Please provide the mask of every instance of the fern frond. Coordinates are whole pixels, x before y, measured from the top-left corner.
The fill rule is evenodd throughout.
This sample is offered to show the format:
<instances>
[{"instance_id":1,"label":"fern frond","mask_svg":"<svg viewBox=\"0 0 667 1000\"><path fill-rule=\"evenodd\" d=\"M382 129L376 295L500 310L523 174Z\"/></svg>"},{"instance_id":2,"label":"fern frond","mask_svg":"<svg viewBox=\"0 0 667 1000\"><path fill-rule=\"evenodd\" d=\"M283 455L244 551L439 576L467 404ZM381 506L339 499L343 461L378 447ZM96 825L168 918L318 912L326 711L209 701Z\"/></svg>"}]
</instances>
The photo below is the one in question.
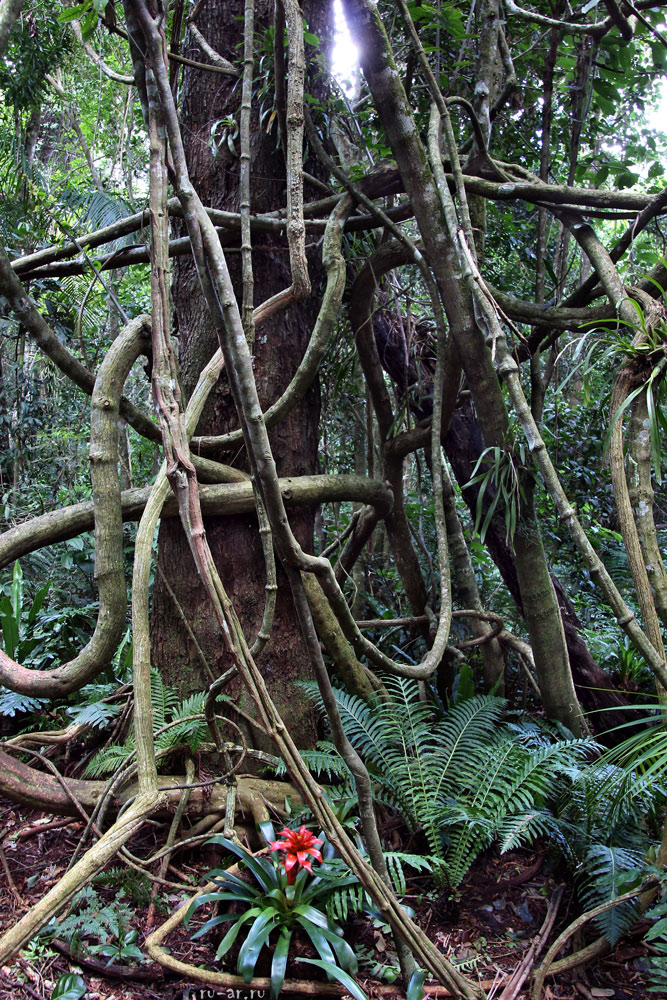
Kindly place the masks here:
<instances>
[{"instance_id":1,"label":"fern frond","mask_svg":"<svg viewBox=\"0 0 667 1000\"><path fill-rule=\"evenodd\" d=\"M559 821L553 814L545 810L534 810L523 813L508 816L498 824L496 833L501 853L532 844L539 837L544 837L555 843L563 854L567 857L572 857L569 848L568 838Z\"/></svg>"},{"instance_id":2,"label":"fern frond","mask_svg":"<svg viewBox=\"0 0 667 1000\"><path fill-rule=\"evenodd\" d=\"M346 764L333 743L326 741L318 741L315 750L300 750L300 755L312 773L319 776L325 775L329 780L343 779L349 782L352 776Z\"/></svg>"},{"instance_id":3,"label":"fern frond","mask_svg":"<svg viewBox=\"0 0 667 1000\"><path fill-rule=\"evenodd\" d=\"M176 692L165 684L156 670L151 670L151 689L153 713L153 729L156 750L165 751L172 747L188 746L194 753L209 739L209 731L203 713L205 698L205 693L200 692L189 695L179 703ZM90 777L96 777L114 772L122 766L136 747L134 735L132 731L123 745L115 745L98 752L89 763L85 773ZM162 761L166 760L168 755L162 754ZM178 723L171 726L167 723Z\"/></svg>"},{"instance_id":4,"label":"fern frond","mask_svg":"<svg viewBox=\"0 0 667 1000\"><path fill-rule=\"evenodd\" d=\"M644 864L644 856L640 852L632 851L619 847L612 847L602 844L594 844L588 849L577 874L577 878L581 900L586 909L590 909L619 895L619 885L621 881L626 882L630 873L636 872L639 880ZM594 922L613 947L623 935L641 916L641 910L636 899L614 908L594 918Z\"/></svg>"},{"instance_id":5,"label":"fern frond","mask_svg":"<svg viewBox=\"0 0 667 1000\"><path fill-rule=\"evenodd\" d=\"M367 898L362 886L358 883L348 885L333 889L326 901L326 908L327 914L332 921L338 923L345 923L350 917L363 911L368 905Z\"/></svg>"},{"instance_id":6,"label":"fern frond","mask_svg":"<svg viewBox=\"0 0 667 1000\"><path fill-rule=\"evenodd\" d=\"M187 697L181 702L169 708L170 724L182 719L181 723L177 725L170 725L168 729L156 736L155 745L157 749L164 749L181 744L187 744L194 753L210 738L209 730L203 713L206 696L204 692L198 692Z\"/></svg>"},{"instance_id":7,"label":"fern frond","mask_svg":"<svg viewBox=\"0 0 667 1000\"><path fill-rule=\"evenodd\" d=\"M379 717L377 710L379 699L370 704L357 697L339 689L333 689L343 726L348 737L355 748L366 758L380 767L388 767L389 763L385 756L386 744L386 722ZM319 690L314 682L305 682L300 685L322 714L325 712Z\"/></svg>"},{"instance_id":8,"label":"fern frond","mask_svg":"<svg viewBox=\"0 0 667 1000\"><path fill-rule=\"evenodd\" d=\"M405 869L406 866L417 871L425 871L431 873L440 868L442 864L439 858L430 856L416 855L410 853L389 851L384 853L385 860L387 865L388 872L397 895L402 896L406 894L407 888Z\"/></svg>"},{"instance_id":9,"label":"fern frond","mask_svg":"<svg viewBox=\"0 0 667 1000\"><path fill-rule=\"evenodd\" d=\"M109 746L99 751L88 764L85 771L85 776L89 778L96 778L115 773L124 765L130 754L135 748L134 738L130 737L124 744Z\"/></svg>"},{"instance_id":10,"label":"fern frond","mask_svg":"<svg viewBox=\"0 0 667 1000\"><path fill-rule=\"evenodd\" d=\"M329 780L342 779L348 782L352 779L350 771L333 743L329 741L318 741L314 750L300 750L299 754L311 773L317 776L325 775ZM275 769L276 776L281 777L286 773L286 765L281 759Z\"/></svg>"},{"instance_id":11,"label":"fern frond","mask_svg":"<svg viewBox=\"0 0 667 1000\"><path fill-rule=\"evenodd\" d=\"M537 800L546 801L553 795L553 779L567 767L573 767L591 754L591 741L586 739L576 740L561 741L532 750L520 744L515 744L515 753L508 756L509 772L504 775L508 779L503 789L506 803L503 807L505 811L513 811L528 807Z\"/></svg>"},{"instance_id":12,"label":"fern frond","mask_svg":"<svg viewBox=\"0 0 667 1000\"><path fill-rule=\"evenodd\" d=\"M440 746L442 772L434 789L434 796L438 797L448 781L455 780L459 784L459 775L472 769L473 762L488 743L489 735L493 733L498 723L505 703L503 699L487 696L476 696L454 707L450 712L434 729L434 735Z\"/></svg>"},{"instance_id":13,"label":"fern frond","mask_svg":"<svg viewBox=\"0 0 667 1000\"><path fill-rule=\"evenodd\" d=\"M178 703L178 698L175 692L165 684L159 672L155 669L151 667L151 696L153 716L153 726L154 732L163 727L167 721L170 711L174 709Z\"/></svg>"},{"instance_id":14,"label":"fern frond","mask_svg":"<svg viewBox=\"0 0 667 1000\"><path fill-rule=\"evenodd\" d=\"M120 714L121 706L117 704L102 701L98 701L87 705L79 706L75 709L69 710L68 714L70 715L74 724L88 725L94 728L103 729L107 728L110 722Z\"/></svg>"}]
</instances>

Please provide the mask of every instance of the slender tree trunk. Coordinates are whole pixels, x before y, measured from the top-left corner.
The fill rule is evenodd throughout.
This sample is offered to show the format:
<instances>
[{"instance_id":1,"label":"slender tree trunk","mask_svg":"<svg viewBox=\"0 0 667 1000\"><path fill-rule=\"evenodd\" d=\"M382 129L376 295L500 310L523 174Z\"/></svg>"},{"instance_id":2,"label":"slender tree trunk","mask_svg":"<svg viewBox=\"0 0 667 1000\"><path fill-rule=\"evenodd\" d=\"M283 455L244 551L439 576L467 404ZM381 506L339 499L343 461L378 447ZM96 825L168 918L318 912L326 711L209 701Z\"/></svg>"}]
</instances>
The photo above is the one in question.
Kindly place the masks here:
<instances>
[{"instance_id":1,"label":"slender tree trunk","mask_svg":"<svg viewBox=\"0 0 667 1000\"><path fill-rule=\"evenodd\" d=\"M628 701L615 688L613 682L594 659L579 632L581 624L571 603L557 578L550 574L562 619L564 632L573 678L579 699L585 710L594 713L591 719L596 730L607 732L632 720L633 716L628 713ZM445 442L445 450L468 507L474 518L477 499L477 486L464 488L471 476L483 447L482 435L474 416L473 407L469 401L455 411ZM523 596L520 588L516 560L505 539L505 528L502 516L497 513L493 517L485 538L485 543L502 577L520 612L524 613ZM615 735L609 733L608 742L618 742L629 734L627 727Z\"/></svg>"},{"instance_id":2,"label":"slender tree trunk","mask_svg":"<svg viewBox=\"0 0 667 1000\"><path fill-rule=\"evenodd\" d=\"M451 197L445 180L436 180L436 164L430 165L390 50L390 46L377 10L368 0L344 0L343 6L348 23L358 36L362 67L412 205L423 241L425 253L433 272L450 328L450 333L472 393L486 446L510 447L512 443L503 395L485 333L476 317L471 288L460 273L456 244L459 228L454 209L446 206ZM535 659L537 672L558 680L556 684L548 683L545 689L545 711L578 732L580 728L580 714L562 630L551 627L560 614L553 591L540 585L547 566L541 547L531 543L522 567L521 584L530 587L532 580L539 580L539 590L530 595L531 614L528 622L535 648ZM520 516L517 530L532 540L535 535L534 521L524 507L525 524ZM463 202L461 208L463 231L471 230ZM537 634L540 621L547 623L548 641ZM517 563L524 559L524 549L516 547ZM532 563L536 558L543 562L536 573Z\"/></svg>"}]
</instances>

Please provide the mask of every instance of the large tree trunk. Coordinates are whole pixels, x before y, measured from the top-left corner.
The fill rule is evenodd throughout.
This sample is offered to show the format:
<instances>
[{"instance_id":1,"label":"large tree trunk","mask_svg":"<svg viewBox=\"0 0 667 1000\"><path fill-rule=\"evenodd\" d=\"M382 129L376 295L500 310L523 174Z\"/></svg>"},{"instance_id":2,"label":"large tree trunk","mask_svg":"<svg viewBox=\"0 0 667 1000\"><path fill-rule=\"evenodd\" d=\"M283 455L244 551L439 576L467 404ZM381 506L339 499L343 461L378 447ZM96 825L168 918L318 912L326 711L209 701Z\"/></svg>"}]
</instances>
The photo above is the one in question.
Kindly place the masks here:
<instances>
[{"instance_id":1,"label":"large tree trunk","mask_svg":"<svg viewBox=\"0 0 667 1000\"><path fill-rule=\"evenodd\" d=\"M159 538L159 568L153 600L153 659L165 678L183 691L201 689L211 681L173 603L175 596L215 677L228 668L215 619L197 576L181 526L176 518L163 520ZM182 122L190 175L205 205L239 211L239 155L227 144L223 119L237 117L241 98L239 82L232 77L187 68L183 79ZM206 526L214 558L251 643L262 620L266 579L257 519L246 516L207 519ZM315 723L306 699L294 696L293 681L309 676L308 659L296 621L287 582L278 569L277 607L271 638L259 661L276 704L298 744L312 743ZM303 355L316 313L320 274L318 249L309 258L314 294L305 304L280 313L257 330L254 347L256 380L264 409L285 389ZM174 269L173 293L183 386L186 396L192 391L200 371L217 347L217 337L208 317L191 260L180 257ZM319 395L315 388L270 435L279 476L313 473L316 467ZM276 147L276 124L270 134L258 120L260 97L254 92L251 147L251 210L253 214L283 207L286 201L285 166L281 149ZM197 17L197 26L214 50L237 65L242 34L243 2L210 1ZM291 284L288 256L278 242L263 234L253 239L255 305ZM197 428L199 434L219 435L239 426L224 371ZM305 509L291 515L291 523L303 548L311 552L315 509ZM328 28L329 4L314 3L308 29L324 38ZM272 22L274 3L258 0L255 13L257 42ZM216 454L208 456L248 470L244 449ZM240 254L232 251L228 258L240 302L242 296ZM240 693L234 681L224 690L233 696ZM198 59L200 54L194 45L186 53ZM271 101L270 89L261 100Z\"/></svg>"}]
</instances>

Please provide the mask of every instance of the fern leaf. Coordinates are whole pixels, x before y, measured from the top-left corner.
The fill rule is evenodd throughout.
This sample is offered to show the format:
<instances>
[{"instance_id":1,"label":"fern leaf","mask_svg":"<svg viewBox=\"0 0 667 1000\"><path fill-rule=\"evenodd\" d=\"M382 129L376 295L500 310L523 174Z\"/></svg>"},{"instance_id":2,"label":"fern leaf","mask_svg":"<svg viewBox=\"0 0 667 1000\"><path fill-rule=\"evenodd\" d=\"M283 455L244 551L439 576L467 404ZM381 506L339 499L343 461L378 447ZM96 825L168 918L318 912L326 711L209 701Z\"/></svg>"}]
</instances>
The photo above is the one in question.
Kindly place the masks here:
<instances>
[{"instance_id":1,"label":"fern leaf","mask_svg":"<svg viewBox=\"0 0 667 1000\"><path fill-rule=\"evenodd\" d=\"M73 724L88 725L94 728L100 729L104 729L108 727L110 722L120 714L121 709L120 705L101 701L97 701L87 705L81 706L69 711Z\"/></svg>"},{"instance_id":2,"label":"fern leaf","mask_svg":"<svg viewBox=\"0 0 667 1000\"><path fill-rule=\"evenodd\" d=\"M133 737L121 745L113 745L99 751L87 765L85 772L86 777L96 778L115 773L124 765L135 746Z\"/></svg>"},{"instance_id":3,"label":"fern leaf","mask_svg":"<svg viewBox=\"0 0 667 1000\"><path fill-rule=\"evenodd\" d=\"M327 916L334 922L344 923L353 915L362 912L367 906L366 895L361 884L351 884L338 888L334 888L326 901Z\"/></svg>"},{"instance_id":4,"label":"fern leaf","mask_svg":"<svg viewBox=\"0 0 667 1000\"><path fill-rule=\"evenodd\" d=\"M30 697L4 688L0 688L0 716L14 717L18 713L22 714L37 711L45 705L48 700Z\"/></svg>"},{"instance_id":5,"label":"fern leaf","mask_svg":"<svg viewBox=\"0 0 667 1000\"><path fill-rule=\"evenodd\" d=\"M602 844L595 844L590 847L585 856L577 874L579 885L579 894L586 909L590 909L619 895L619 882L627 880L629 873L636 872L639 879L644 863L644 858L641 853L618 847L612 847ZM613 947L623 935L640 917L641 911L637 901L633 900L614 908L594 918L594 922Z\"/></svg>"},{"instance_id":6,"label":"fern leaf","mask_svg":"<svg viewBox=\"0 0 667 1000\"><path fill-rule=\"evenodd\" d=\"M561 824L551 813L545 810L535 810L509 816L499 823L496 832L501 853L532 844L539 837L544 837L556 843L564 855L569 856L568 841Z\"/></svg>"},{"instance_id":7,"label":"fern leaf","mask_svg":"<svg viewBox=\"0 0 667 1000\"><path fill-rule=\"evenodd\" d=\"M165 684L159 672L155 669L151 667L151 696L153 716L153 724L154 732L162 728L165 724L170 713L176 706L178 702L178 698L174 691Z\"/></svg>"},{"instance_id":8,"label":"fern leaf","mask_svg":"<svg viewBox=\"0 0 667 1000\"><path fill-rule=\"evenodd\" d=\"M440 868L442 863L438 857L419 855L403 852L385 852L384 855L389 875L397 895L402 896L406 894L407 888L405 870L406 866L417 871L425 871L431 873Z\"/></svg>"}]
</instances>

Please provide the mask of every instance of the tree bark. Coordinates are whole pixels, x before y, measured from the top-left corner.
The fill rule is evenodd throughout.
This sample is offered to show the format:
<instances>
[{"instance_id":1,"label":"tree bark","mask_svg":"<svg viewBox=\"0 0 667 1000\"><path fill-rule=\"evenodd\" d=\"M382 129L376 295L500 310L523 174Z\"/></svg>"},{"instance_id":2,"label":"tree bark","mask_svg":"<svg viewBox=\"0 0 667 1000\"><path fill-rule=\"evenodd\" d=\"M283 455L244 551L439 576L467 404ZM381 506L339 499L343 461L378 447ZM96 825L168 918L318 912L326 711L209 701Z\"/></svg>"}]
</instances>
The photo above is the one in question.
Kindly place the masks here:
<instances>
[{"instance_id":1,"label":"tree bark","mask_svg":"<svg viewBox=\"0 0 667 1000\"><path fill-rule=\"evenodd\" d=\"M217 625L195 571L185 538L177 519L165 519L159 535L160 578L156 578L152 622L152 657L168 682L185 692L209 685L180 617L174 613L174 600L160 577L165 576L216 677L228 667L219 639ZM239 156L232 122L242 100L236 79L187 67L183 80L183 132L190 176L204 202L216 208L239 211ZM261 541L255 517L245 515L206 520L209 543L224 583L251 643L262 621L266 580ZM305 677L309 667L286 580L279 569L277 603L271 639L259 660L272 696L298 744L311 744L315 736L313 711L303 699L294 699L292 682ZM310 300L275 316L257 330L254 343L255 371L261 404L265 410L284 390L302 358L315 317L321 272L317 248L308 261L315 292ZM217 348L217 335L211 324L190 258L182 258L176 263L172 290L184 394L188 397L202 368ZM319 392L314 387L272 432L271 441L279 475L302 475L316 471ZM258 117L262 97L255 94L251 130L251 212L271 211L286 205L285 160L276 142L276 127L269 133ZM243 27L243 3L216 1L203 6L196 20L198 30L222 57L237 62ZM253 255L255 306L291 283L289 263L277 240L269 234L254 236ZM216 435L237 428L238 422L224 371L199 423L199 434ZM314 507L291 513L292 528L305 551L312 551ZM329 14L328 4L303 5L310 30L326 40ZM256 50L273 17L273 2L259 0L256 4ZM240 254L229 254L238 302L242 299ZM243 469L248 468L243 450L212 456ZM241 690L233 680L225 692L235 697Z\"/></svg>"}]
</instances>

